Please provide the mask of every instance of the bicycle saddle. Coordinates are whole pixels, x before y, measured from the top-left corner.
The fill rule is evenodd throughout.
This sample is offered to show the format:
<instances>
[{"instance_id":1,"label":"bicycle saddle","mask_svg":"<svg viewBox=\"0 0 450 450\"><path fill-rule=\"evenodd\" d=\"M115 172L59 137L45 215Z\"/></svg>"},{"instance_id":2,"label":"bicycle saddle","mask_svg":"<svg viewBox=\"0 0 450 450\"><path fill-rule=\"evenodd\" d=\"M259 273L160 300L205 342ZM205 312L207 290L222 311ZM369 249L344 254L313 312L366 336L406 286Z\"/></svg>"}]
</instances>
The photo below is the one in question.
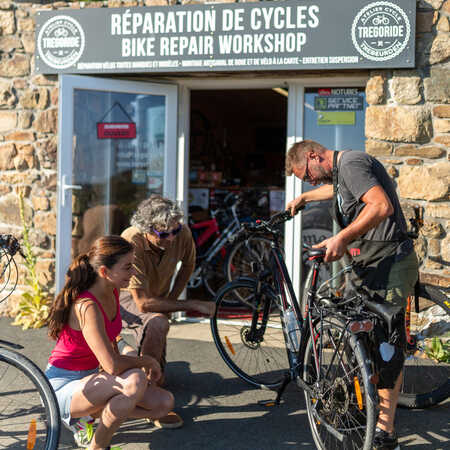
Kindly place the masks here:
<instances>
[{"instance_id":1,"label":"bicycle saddle","mask_svg":"<svg viewBox=\"0 0 450 450\"><path fill-rule=\"evenodd\" d=\"M311 258L324 257L326 253L326 249L321 248L319 249L309 249L307 252L308 257Z\"/></svg>"}]
</instances>

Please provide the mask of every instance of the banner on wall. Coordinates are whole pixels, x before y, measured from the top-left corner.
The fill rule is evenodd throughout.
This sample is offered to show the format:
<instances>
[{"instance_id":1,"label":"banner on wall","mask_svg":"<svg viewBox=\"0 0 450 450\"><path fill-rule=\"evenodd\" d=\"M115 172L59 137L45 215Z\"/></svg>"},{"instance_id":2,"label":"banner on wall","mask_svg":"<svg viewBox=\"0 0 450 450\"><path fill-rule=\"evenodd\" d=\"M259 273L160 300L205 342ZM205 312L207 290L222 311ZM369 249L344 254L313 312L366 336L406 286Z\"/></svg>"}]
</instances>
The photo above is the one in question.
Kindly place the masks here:
<instances>
[{"instance_id":1,"label":"banner on wall","mask_svg":"<svg viewBox=\"0 0 450 450\"><path fill-rule=\"evenodd\" d=\"M36 72L45 74L64 73L193 72L279 70L348 69L375 68L414 68L416 0L367 1L361 0L317 1L289 0L267 2L224 4L213 4L157 7L69 9L37 12L36 17Z\"/></svg>"}]
</instances>

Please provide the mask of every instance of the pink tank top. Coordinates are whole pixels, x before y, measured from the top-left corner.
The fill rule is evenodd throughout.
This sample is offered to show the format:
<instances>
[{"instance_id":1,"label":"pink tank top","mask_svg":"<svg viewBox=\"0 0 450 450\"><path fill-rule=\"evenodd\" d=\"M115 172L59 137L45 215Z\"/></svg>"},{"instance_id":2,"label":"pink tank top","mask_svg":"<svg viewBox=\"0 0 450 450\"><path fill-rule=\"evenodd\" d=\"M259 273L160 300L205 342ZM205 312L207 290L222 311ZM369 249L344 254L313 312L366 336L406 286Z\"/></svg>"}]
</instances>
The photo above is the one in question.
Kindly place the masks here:
<instances>
[{"instance_id":1,"label":"pink tank top","mask_svg":"<svg viewBox=\"0 0 450 450\"><path fill-rule=\"evenodd\" d=\"M73 329L66 324L62 330L55 346L49 358L49 363L54 366L60 368L74 371L95 369L99 366L99 362L85 340L81 331ZM111 321L107 317L102 306L95 296L88 291L82 292L78 298L90 298L97 304L104 318L105 328L110 341L114 341L121 331L122 325L118 292L114 288L114 295L116 299L116 305L117 305L115 318Z\"/></svg>"}]
</instances>

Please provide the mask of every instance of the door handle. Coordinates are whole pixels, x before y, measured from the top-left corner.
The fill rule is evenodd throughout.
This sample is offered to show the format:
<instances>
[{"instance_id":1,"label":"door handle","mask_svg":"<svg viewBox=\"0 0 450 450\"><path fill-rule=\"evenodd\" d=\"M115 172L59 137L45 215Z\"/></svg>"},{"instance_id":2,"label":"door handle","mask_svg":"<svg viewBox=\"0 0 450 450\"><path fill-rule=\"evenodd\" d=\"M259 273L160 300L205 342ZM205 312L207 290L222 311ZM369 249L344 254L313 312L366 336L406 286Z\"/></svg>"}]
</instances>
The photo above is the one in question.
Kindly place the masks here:
<instances>
[{"instance_id":1,"label":"door handle","mask_svg":"<svg viewBox=\"0 0 450 450\"><path fill-rule=\"evenodd\" d=\"M66 191L69 190L81 190L83 186L79 185L67 184L66 181L67 175L63 175L62 177L61 190L62 188L61 206L64 207L65 205L65 201Z\"/></svg>"}]
</instances>

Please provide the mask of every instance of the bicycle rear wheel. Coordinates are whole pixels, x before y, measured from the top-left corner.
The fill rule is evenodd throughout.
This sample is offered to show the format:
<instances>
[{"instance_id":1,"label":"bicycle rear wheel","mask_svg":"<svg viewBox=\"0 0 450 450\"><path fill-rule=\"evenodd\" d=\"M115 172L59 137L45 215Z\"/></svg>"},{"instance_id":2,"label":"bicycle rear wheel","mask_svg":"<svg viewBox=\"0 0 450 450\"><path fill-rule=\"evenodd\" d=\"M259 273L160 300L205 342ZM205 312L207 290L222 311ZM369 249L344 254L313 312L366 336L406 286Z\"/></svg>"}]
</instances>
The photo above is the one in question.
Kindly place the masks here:
<instances>
[{"instance_id":1,"label":"bicycle rear wheel","mask_svg":"<svg viewBox=\"0 0 450 450\"><path fill-rule=\"evenodd\" d=\"M235 374L252 385L259 387L275 388L281 384L284 378L284 373L289 367L283 332L280 319L280 314L274 294L267 288L262 290L260 294L255 295L255 281L241 279L224 286L216 296L216 312L211 321L211 328L216 346L222 358Z\"/></svg>"},{"instance_id":2,"label":"bicycle rear wheel","mask_svg":"<svg viewBox=\"0 0 450 450\"><path fill-rule=\"evenodd\" d=\"M206 289L209 294L214 297L219 289L226 283L223 264L224 264L224 260L219 253L208 263L205 262L202 268L202 278Z\"/></svg>"},{"instance_id":3,"label":"bicycle rear wheel","mask_svg":"<svg viewBox=\"0 0 450 450\"><path fill-rule=\"evenodd\" d=\"M423 408L431 406L443 401L450 396L450 300L445 293L431 286L420 285L421 309L419 313L411 312L410 327L410 332L413 338L413 343L407 346L407 354L403 371L403 382L399 397L399 405L409 408Z\"/></svg>"},{"instance_id":4,"label":"bicycle rear wheel","mask_svg":"<svg viewBox=\"0 0 450 450\"><path fill-rule=\"evenodd\" d=\"M32 362L16 352L1 348L0 350L0 449L20 449L55 450L58 446L60 430L60 417L57 402L53 391L42 371Z\"/></svg>"},{"instance_id":5,"label":"bicycle rear wheel","mask_svg":"<svg viewBox=\"0 0 450 450\"><path fill-rule=\"evenodd\" d=\"M335 319L324 324L322 331L317 326L314 338L309 337L305 353L303 375L304 381L310 385L314 385L320 372L321 376L315 388L314 395L305 390L305 395L308 417L314 440L318 449L329 450L340 449L344 450L357 449L372 450L376 419L376 410L375 403L376 395L374 385L369 382L369 368L367 364L368 359L363 343L353 337L345 330L345 326ZM313 345L320 361L319 371L317 371Z\"/></svg>"}]
</instances>

